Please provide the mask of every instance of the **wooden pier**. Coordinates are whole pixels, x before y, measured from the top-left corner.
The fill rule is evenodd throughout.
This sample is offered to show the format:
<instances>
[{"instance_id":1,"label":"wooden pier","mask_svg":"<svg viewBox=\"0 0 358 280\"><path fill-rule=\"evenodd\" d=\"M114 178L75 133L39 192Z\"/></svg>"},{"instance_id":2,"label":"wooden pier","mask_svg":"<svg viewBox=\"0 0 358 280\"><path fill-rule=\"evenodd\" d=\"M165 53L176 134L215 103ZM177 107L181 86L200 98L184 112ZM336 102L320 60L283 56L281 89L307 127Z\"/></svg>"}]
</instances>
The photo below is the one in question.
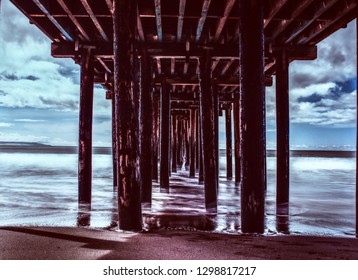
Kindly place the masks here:
<instances>
[{"instance_id":1,"label":"wooden pier","mask_svg":"<svg viewBox=\"0 0 358 280\"><path fill-rule=\"evenodd\" d=\"M141 202L151 203L152 180L159 181L162 190L170 190L170 176L180 168L188 166L190 177L198 177L198 183L204 183L206 208L215 210L217 203L219 159L218 148L218 116L225 110L227 154L227 179L234 179L241 192L241 227L243 232L260 233L264 232L265 216L266 160L266 138L265 87L272 85L274 75L276 82L277 139L277 214L288 215L289 203L289 65L293 60L314 60L317 56L317 44L358 17L357 0L202 0L198 1L172 0L10 0L16 7L52 41L51 53L56 58L71 58L81 65L78 186L79 192L79 203L91 205L93 84L100 84L106 89L108 102L112 102L113 184L118 194L119 222L121 229L137 231L142 229ZM231 147L232 133L234 137L234 152ZM232 170L232 156L236 167ZM230 130L233 122L234 131Z\"/></svg>"}]
</instances>

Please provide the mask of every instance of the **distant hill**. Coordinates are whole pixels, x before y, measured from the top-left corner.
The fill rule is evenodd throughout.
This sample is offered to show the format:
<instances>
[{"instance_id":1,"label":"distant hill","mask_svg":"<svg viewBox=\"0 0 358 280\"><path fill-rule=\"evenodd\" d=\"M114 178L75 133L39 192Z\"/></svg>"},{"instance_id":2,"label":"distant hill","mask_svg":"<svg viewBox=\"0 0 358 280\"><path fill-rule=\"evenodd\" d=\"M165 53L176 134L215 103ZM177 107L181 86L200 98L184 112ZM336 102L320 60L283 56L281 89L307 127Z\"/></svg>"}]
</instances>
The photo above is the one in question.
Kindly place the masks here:
<instances>
[{"instance_id":1,"label":"distant hill","mask_svg":"<svg viewBox=\"0 0 358 280\"><path fill-rule=\"evenodd\" d=\"M43 153L66 154L78 154L78 146L58 146L48 145L36 142L20 142L0 141L0 152L13 153ZM112 154L112 148L110 147L93 147L93 154Z\"/></svg>"},{"instance_id":2,"label":"distant hill","mask_svg":"<svg viewBox=\"0 0 358 280\"><path fill-rule=\"evenodd\" d=\"M30 146L35 147L33 146L44 147L51 147L51 145L44 144L36 142L20 142L0 141L0 146L18 146L22 147L26 146Z\"/></svg>"}]
</instances>

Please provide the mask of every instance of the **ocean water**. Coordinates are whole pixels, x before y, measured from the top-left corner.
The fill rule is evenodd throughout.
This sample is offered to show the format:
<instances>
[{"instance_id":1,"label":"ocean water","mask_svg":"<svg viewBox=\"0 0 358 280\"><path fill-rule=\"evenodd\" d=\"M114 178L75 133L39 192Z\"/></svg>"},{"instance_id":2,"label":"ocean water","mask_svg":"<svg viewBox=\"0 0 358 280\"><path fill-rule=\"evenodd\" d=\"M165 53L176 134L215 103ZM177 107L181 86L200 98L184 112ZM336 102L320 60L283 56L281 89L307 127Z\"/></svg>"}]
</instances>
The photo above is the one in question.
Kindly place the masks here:
<instances>
[{"instance_id":1,"label":"ocean water","mask_svg":"<svg viewBox=\"0 0 358 280\"><path fill-rule=\"evenodd\" d=\"M111 157L104 148L93 155L93 185L91 210L79 210L77 202L77 155L74 148L60 147L24 146L19 147L1 146L0 153L0 226L20 225L35 226L81 226L113 230L117 228L118 222L116 193L113 191ZM266 198L266 234L299 234L345 236L355 236L355 154L348 152L319 152L302 151L291 154L290 189L290 198L289 215L277 218L275 200L275 171L276 159L272 153L267 159L267 176L268 180ZM170 193L162 192L157 183L153 183L153 201L151 205L143 204L143 221L145 229L179 228L189 230L202 230L229 233L240 233L240 188L226 178L224 151L220 151L220 180L217 212L206 212L204 205L204 192L203 185L197 185L197 178L188 178L188 172L184 169L172 174Z\"/></svg>"}]
</instances>

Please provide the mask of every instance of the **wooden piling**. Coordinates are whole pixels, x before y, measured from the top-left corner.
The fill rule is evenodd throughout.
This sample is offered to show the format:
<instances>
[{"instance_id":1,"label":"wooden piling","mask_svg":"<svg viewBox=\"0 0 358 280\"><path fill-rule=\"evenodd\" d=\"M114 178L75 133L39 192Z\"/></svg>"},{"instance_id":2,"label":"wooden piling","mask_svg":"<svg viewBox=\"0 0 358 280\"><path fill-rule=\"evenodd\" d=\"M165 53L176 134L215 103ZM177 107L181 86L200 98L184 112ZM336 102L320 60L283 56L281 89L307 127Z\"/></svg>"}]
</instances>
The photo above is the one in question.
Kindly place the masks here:
<instances>
[{"instance_id":1,"label":"wooden piling","mask_svg":"<svg viewBox=\"0 0 358 280\"><path fill-rule=\"evenodd\" d=\"M177 128L177 157L176 155L177 160L177 164L179 169L181 168L182 152L182 121L181 117L178 117Z\"/></svg>"},{"instance_id":2,"label":"wooden piling","mask_svg":"<svg viewBox=\"0 0 358 280\"><path fill-rule=\"evenodd\" d=\"M161 100L160 105L161 109L160 116L161 116L160 120L161 132L160 137L161 145L160 168L160 187L167 189L169 188L169 180L170 158L169 152L170 142L170 85L164 80L161 87Z\"/></svg>"},{"instance_id":3,"label":"wooden piling","mask_svg":"<svg viewBox=\"0 0 358 280\"><path fill-rule=\"evenodd\" d=\"M116 130L115 111L115 103L114 96L113 92L111 92L112 114L112 154L113 174L113 190L116 191L118 190L117 175L117 164L118 160L117 158L118 152L117 154L116 135Z\"/></svg>"},{"instance_id":4,"label":"wooden piling","mask_svg":"<svg viewBox=\"0 0 358 280\"><path fill-rule=\"evenodd\" d=\"M276 149L277 169L276 180L277 180L276 203L276 211L278 215L288 215L289 211L289 137L289 65L289 59L285 50L276 51L276 137L277 145Z\"/></svg>"},{"instance_id":5,"label":"wooden piling","mask_svg":"<svg viewBox=\"0 0 358 280\"><path fill-rule=\"evenodd\" d=\"M81 74L80 97L79 120L79 130L78 173L78 198L79 204L91 204L92 184L92 130L93 108L93 98L94 76L94 59L92 53L92 49L86 48L81 51Z\"/></svg>"},{"instance_id":6,"label":"wooden piling","mask_svg":"<svg viewBox=\"0 0 358 280\"><path fill-rule=\"evenodd\" d=\"M177 172L177 133L178 135L177 128L177 116L174 114L173 113L171 118L172 124L172 172Z\"/></svg>"},{"instance_id":7,"label":"wooden piling","mask_svg":"<svg viewBox=\"0 0 358 280\"><path fill-rule=\"evenodd\" d=\"M190 167L191 156L190 149L190 144L189 140L190 136L190 109L189 112L189 116L186 120L185 118L185 126L184 124L185 130L184 130L185 132L185 167Z\"/></svg>"},{"instance_id":8,"label":"wooden piling","mask_svg":"<svg viewBox=\"0 0 358 280\"><path fill-rule=\"evenodd\" d=\"M246 11L240 14L239 18L240 38L240 57L241 89L241 133L242 137L241 142L242 151L241 170L241 224L242 232L247 233L263 233L265 221L264 217L265 197L265 151L265 106L264 83L265 79L264 74L264 33L263 0L257 0L249 1L243 0L238 0L239 11Z\"/></svg>"},{"instance_id":9,"label":"wooden piling","mask_svg":"<svg viewBox=\"0 0 358 280\"><path fill-rule=\"evenodd\" d=\"M196 147L196 110L195 108L191 108L190 113L190 171L189 176L193 178L194 176L195 178L195 161L196 155L195 157Z\"/></svg>"},{"instance_id":10,"label":"wooden piling","mask_svg":"<svg viewBox=\"0 0 358 280\"><path fill-rule=\"evenodd\" d=\"M140 80L140 125L140 135L141 139L140 152L140 161L141 187L141 192L142 202L147 202L151 203L152 197L152 140L153 136L152 123L152 106L151 79L151 71L149 62L149 58L144 54L141 58L141 63L140 67L141 71Z\"/></svg>"},{"instance_id":11,"label":"wooden piling","mask_svg":"<svg viewBox=\"0 0 358 280\"><path fill-rule=\"evenodd\" d=\"M217 186L219 186L219 95L217 85L214 83L212 86L213 99L214 119L215 134L214 138L215 144L215 154L216 166L216 170Z\"/></svg>"},{"instance_id":12,"label":"wooden piling","mask_svg":"<svg viewBox=\"0 0 358 280\"><path fill-rule=\"evenodd\" d=\"M125 0L113 0L113 7L114 53L114 77L115 113L117 128L116 136L118 155L118 198L119 220L119 228L123 230L137 231L142 229L140 177L140 170L138 162L139 141L138 106L138 93L136 87L139 81L137 76L139 72L138 63L138 58L134 52L133 42L137 17L135 1Z\"/></svg>"},{"instance_id":13,"label":"wooden piling","mask_svg":"<svg viewBox=\"0 0 358 280\"><path fill-rule=\"evenodd\" d=\"M235 173L235 184L237 185L240 183L241 179L241 131L240 133L241 127L241 123L240 102L240 92L234 92L233 101L233 108L234 130L234 149Z\"/></svg>"},{"instance_id":14,"label":"wooden piling","mask_svg":"<svg viewBox=\"0 0 358 280\"><path fill-rule=\"evenodd\" d=\"M227 175L227 179L230 180L232 179L232 132L231 113L232 109L230 103L225 109L225 118L226 138L226 159Z\"/></svg>"},{"instance_id":15,"label":"wooden piling","mask_svg":"<svg viewBox=\"0 0 358 280\"><path fill-rule=\"evenodd\" d=\"M204 182L204 166L203 149L203 136L202 123L200 114L201 114L199 109L199 170L198 174L199 180L199 184L203 184Z\"/></svg>"},{"instance_id":16,"label":"wooden piling","mask_svg":"<svg viewBox=\"0 0 358 280\"><path fill-rule=\"evenodd\" d=\"M195 151L196 149L195 159L196 165L195 167L198 172L199 170L199 159L200 147L200 143L199 136L200 138L199 129L199 111L197 108L196 113L196 137L196 144Z\"/></svg>"},{"instance_id":17,"label":"wooden piling","mask_svg":"<svg viewBox=\"0 0 358 280\"><path fill-rule=\"evenodd\" d=\"M159 112L160 94L158 91L154 91L153 94L152 114L153 124L153 133L152 138L153 136L152 144L153 142L152 149L152 179L156 182L158 182L158 169L159 141Z\"/></svg>"},{"instance_id":18,"label":"wooden piling","mask_svg":"<svg viewBox=\"0 0 358 280\"><path fill-rule=\"evenodd\" d=\"M199 64L200 70L199 74L200 90L200 103L202 119L202 142L204 169L205 202L207 208L217 208L217 165L215 151L215 134L214 111L214 100L211 85L211 61L210 57L207 53L199 58Z\"/></svg>"},{"instance_id":19,"label":"wooden piling","mask_svg":"<svg viewBox=\"0 0 358 280\"><path fill-rule=\"evenodd\" d=\"M198 183L201 184L204 182L204 176L203 151L203 143L202 134L203 136L202 129L202 117L201 106L199 106L198 122L199 134L198 140L199 144L199 156L198 154L199 162L198 179Z\"/></svg>"}]
</instances>

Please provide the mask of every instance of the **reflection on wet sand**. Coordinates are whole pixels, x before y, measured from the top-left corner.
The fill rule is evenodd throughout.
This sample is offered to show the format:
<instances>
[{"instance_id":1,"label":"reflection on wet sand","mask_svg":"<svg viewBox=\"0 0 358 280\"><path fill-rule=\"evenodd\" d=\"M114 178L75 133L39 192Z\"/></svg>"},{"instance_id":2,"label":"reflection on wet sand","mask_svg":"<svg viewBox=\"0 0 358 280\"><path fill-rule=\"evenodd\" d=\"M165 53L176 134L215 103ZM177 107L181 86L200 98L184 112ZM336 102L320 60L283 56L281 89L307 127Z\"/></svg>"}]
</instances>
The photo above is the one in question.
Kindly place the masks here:
<instances>
[{"instance_id":1,"label":"reflection on wet sand","mask_svg":"<svg viewBox=\"0 0 358 280\"><path fill-rule=\"evenodd\" d=\"M220 185L218 191L218 205L217 209L206 209L204 201L204 186L198 183L198 178L189 178L187 171L180 171L177 173L173 173L170 182L170 188L164 190L159 187L158 183L153 182L153 196L152 203L142 203L143 221L143 228L147 231L153 230L174 229L210 231L233 233L240 233L240 195L239 186L236 186L231 180L226 182L225 178L220 178ZM77 225L80 227L86 227L90 226L90 209L83 206L79 209ZM108 228L114 230L118 227L117 193L115 191L113 197L112 219L111 224Z\"/></svg>"}]
</instances>

